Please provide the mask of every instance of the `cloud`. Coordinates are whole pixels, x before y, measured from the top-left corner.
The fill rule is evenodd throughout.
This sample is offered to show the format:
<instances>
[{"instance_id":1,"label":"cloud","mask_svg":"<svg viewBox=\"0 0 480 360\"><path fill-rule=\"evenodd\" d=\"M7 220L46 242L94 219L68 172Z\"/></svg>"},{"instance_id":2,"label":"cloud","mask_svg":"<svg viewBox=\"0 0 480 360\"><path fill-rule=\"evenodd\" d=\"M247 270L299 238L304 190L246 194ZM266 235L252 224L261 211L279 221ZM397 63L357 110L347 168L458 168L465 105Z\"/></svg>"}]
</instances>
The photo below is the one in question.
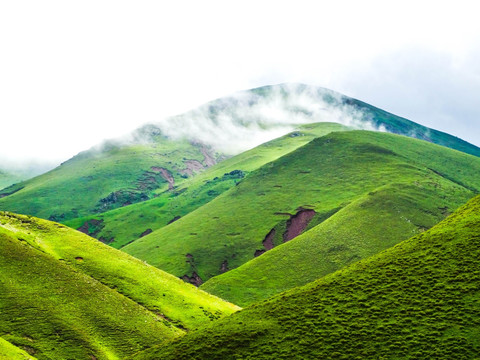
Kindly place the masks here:
<instances>
[{"instance_id":1,"label":"cloud","mask_svg":"<svg viewBox=\"0 0 480 360\"><path fill-rule=\"evenodd\" d=\"M0 113L2 137L0 144L0 160L32 158L63 161L105 139L121 136L141 125L184 112L210 100L237 91L271 83L299 82L332 88L413 120L468 139L478 145L480 127L475 109L478 103L478 81L479 53L470 51L477 43L480 29L475 2L458 0L453 7L448 2L407 0L388 2L376 0L356 1L316 1L299 0L294 2L258 1L227 2L218 0L169 2L145 1L138 3L109 0L74 2L55 0L37 1L0 1L0 32L7 35L0 38ZM430 71L425 54L426 49L450 57L452 65L437 65L435 74L452 79L440 95L436 77L424 77ZM432 104L436 92L441 105ZM421 62L412 78L407 75Z\"/></svg>"},{"instance_id":2,"label":"cloud","mask_svg":"<svg viewBox=\"0 0 480 360\"><path fill-rule=\"evenodd\" d=\"M163 134L174 139L183 138L199 141L225 153L233 155L285 134L291 131L300 124L319 122L335 122L358 129L377 130L369 120L368 115L354 107L343 103L342 95L326 89L296 84L284 84L250 91L239 92L231 96L213 101L184 114L167 118L155 124Z\"/></svg>"}]
</instances>

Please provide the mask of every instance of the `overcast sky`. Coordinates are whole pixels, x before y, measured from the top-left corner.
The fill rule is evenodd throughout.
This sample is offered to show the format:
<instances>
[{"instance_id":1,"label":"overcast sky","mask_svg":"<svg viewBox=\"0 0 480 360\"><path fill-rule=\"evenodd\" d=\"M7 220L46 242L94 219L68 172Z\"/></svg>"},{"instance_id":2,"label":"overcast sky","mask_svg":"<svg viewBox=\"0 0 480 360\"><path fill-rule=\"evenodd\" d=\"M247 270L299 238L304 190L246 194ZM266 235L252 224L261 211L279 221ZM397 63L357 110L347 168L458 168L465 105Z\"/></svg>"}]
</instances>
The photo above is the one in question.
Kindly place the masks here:
<instances>
[{"instance_id":1,"label":"overcast sky","mask_svg":"<svg viewBox=\"0 0 480 360\"><path fill-rule=\"evenodd\" d=\"M275 83L299 82L326 87L357 98L424 125L453 134L480 146L480 22L475 1L259 1L86 1L0 1L0 162L30 158L62 161L108 138L124 135L142 124L186 111L212 99L228 95L239 90Z\"/></svg>"}]
</instances>

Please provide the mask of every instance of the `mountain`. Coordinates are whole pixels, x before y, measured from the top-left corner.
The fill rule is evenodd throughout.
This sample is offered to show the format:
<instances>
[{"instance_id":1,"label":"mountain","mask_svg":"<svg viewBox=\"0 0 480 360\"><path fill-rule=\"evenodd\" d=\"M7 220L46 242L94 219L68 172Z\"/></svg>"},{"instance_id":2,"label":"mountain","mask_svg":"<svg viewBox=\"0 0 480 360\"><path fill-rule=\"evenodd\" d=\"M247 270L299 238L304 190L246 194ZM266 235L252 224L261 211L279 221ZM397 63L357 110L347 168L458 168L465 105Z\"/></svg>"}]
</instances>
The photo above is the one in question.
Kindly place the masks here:
<instances>
[{"instance_id":1,"label":"mountain","mask_svg":"<svg viewBox=\"0 0 480 360\"><path fill-rule=\"evenodd\" d=\"M19 176L8 171L0 169L0 189L1 189L21 180L22 180Z\"/></svg>"},{"instance_id":2,"label":"mountain","mask_svg":"<svg viewBox=\"0 0 480 360\"><path fill-rule=\"evenodd\" d=\"M434 225L452 211L480 191L480 158L416 139L386 133L365 131L341 131L317 138L294 151L253 171L239 184L208 203L169 225L135 241L121 249L126 252L166 271L198 285L215 276L238 267L257 257L257 264L273 248L282 260L278 265L268 262L266 272L258 273L254 281L262 279L258 286L243 278L238 282L229 282L229 271L207 289L240 304L248 299L254 301L277 292L276 285L264 285L280 278L278 288L298 286L362 258L372 255ZM312 241L303 241L294 254L280 248L292 249L293 245L284 244L306 231L312 235ZM284 274L282 263L292 267ZM291 257L300 263L288 263L286 258ZM293 280L284 275L295 272ZM297 271L301 264L306 264L302 271ZM225 279L222 290L217 285Z\"/></svg>"},{"instance_id":3,"label":"mountain","mask_svg":"<svg viewBox=\"0 0 480 360\"><path fill-rule=\"evenodd\" d=\"M225 302L141 261L101 243L83 234L56 223L27 216L4 212L0 212L0 241L2 250L0 254L0 333L3 340L39 359L79 358L111 359L126 358L136 352L154 344L158 344L238 310L236 306Z\"/></svg>"},{"instance_id":4,"label":"mountain","mask_svg":"<svg viewBox=\"0 0 480 360\"><path fill-rule=\"evenodd\" d=\"M477 357L480 351L480 246L480 197L476 197L445 220L431 229L374 256L356 263L305 286L283 293L223 319L211 326L192 332L173 342L137 354L136 359L277 359L281 358L322 359L369 359L378 358L401 359L472 359Z\"/></svg>"},{"instance_id":5,"label":"mountain","mask_svg":"<svg viewBox=\"0 0 480 360\"><path fill-rule=\"evenodd\" d=\"M349 127L371 130L382 130L423 139L479 156L480 149L453 136L427 128L364 103L326 89L299 84L281 84L244 91L225 98L215 100L189 112L173 117L154 125L147 125L135 131L128 138L110 141L94 149L81 153L50 172L0 191L0 209L37 216L47 219L64 222L77 218L88 217L131 204L142 202L162 194L164 201L170 194L164 192L172 191L186 179L225 158L223 154L234 155L260 144L288 133L301 124L320 122L336 122ZM130 241L133 234L118 235L111 232L104 237L104 242L123 237L119 244L124 244L126 239ZM172 213L165 217L169 221L180 215ZM153 228L146 222L143 231ZM183 212L184 214L194 209L193 205ZM139 227L135 231L137 236L142 234ZM164 217L159 224L165 225Z\"/></svg>"},{"instance_id":6,"label":"mountain","mask_svg":"<svg viewBox=\"0 0 480 360\"><path fill-rule=\"evenodd\" d=\"M30 161L22 163L12 163L12 161L6 161L0 160L0 190L1 190L15 183L29 179L39 175L48 171L54 168L56 166L52 163L47 161L43 162L35 161Z\"/></svg>"},{"instance_id":7,"label":"mountain","mask_svg":"<svg viewBox=\"0 0 480 360\"><path fill-rule=\"evenodd\" d=\"M174 140L165 136L155 126L145 126L135 132L130 140L106 142L99 147L79 154L48 173L9 187L0 192L0 207L5 210L32 215L56 221L62 221L94 213L99 213L129 204L144 201L155 196L155 191L172 189L180 182L197 172L216 163L220 156L204 145L183 140Z\"/></svg>"},{"instance_id":8,"label":"mountain","mask_svg":"<svg viewBox=\"0 0 480 360\"><path fill-rule=\"evenodd\" d=\"M302 146L317 137L325 135L333 131L347 130L348 128L339 124L331 123L300 125L296 130L282 137L275 139L223 161L209 168L186 181L182 182L174 191L166 191L149 200L91 216L66 221L65 225L75 228L107 243L112 247L119 248L171 223L200 207L234 186L252 171Z\"/></svg>"}]
</instances>

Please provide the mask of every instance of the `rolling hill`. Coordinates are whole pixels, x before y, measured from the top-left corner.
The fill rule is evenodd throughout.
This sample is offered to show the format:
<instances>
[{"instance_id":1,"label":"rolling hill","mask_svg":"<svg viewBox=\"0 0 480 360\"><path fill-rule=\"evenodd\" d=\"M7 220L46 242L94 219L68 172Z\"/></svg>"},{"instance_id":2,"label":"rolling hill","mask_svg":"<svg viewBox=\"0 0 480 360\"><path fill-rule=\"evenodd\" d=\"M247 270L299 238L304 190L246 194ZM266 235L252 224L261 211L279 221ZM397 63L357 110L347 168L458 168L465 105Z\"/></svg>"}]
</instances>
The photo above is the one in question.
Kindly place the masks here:
<instances>
[{"instance_id":1,"label":"rolling hill","mask_svg":"<svg viewBox=\"0 0 480 360\"><path fill-rule=\"evenodd\" d=\"M137 130L127 139L109 141L93 149L79 154L48 173L14 185L0 191L0 209L31 215L62 222L85 217L84 223L74 222L74 226L79 227L93 216L128 205L142 202L160 195L159 203L168 202L172 195L168 191L172 191L186 179L225 158L222 154L234 155L291 131L300 124L320 122L337 122L350 127L373 130L377 129L419 138L475 155L480 155L480 149L458 138L420 125L327 89L298 84L281 84L243 91L228 97L215 100L189 112L173 117L154 125L147 125ZM154 227L158 228L175 218L191 211L198 205L192 204L183 208L182 214L169 213L153 226L149 220L127 235L122 228L118 231L104 224L105 230L95 222L84 225L92 228L91 235L103 231L102 240L120 246ZM212 194L221 192L228 184L224 183L217 189L208 189ZM153 213L151 209L146 212L145 219L152 219ZM113 212L111 224L118 214ZM213 196L207 196L206 202Z\"/></svg>"},{"instance_id":2,"label":"rolling hill","mask_svg":"<svg viewBox=\"0 0 480 360\"><path fill-rule=\"evenodd\" d=\"M2 189L8 186L17 182L22 179L20 177L8 171L0 169L0 189Z\"/></svg>"},{"instance_id":3,"label":"rolling hill","mask_svg":"<svg viewBox=\"0 0 480 360\"><path fill-rule=\"evenodd\" d=\"M135 360L158 359L281 359L285 358L320 359L354 359L377 358L402 359L474 359L480 353L480 246L480 197L476 197L449 217L431 229L367 259L358 262L305 286L296 288L249 307L210 326L193 332L164 346L150 349L136 355Z\"/></svg>"},{"instance_id":4,"label":"rolling hill","mask_svg":"<svg viewBox=\"0 0 480 360\"><path fill-rule=\"evenodd\" d=\"M145 126L134 133L131 139L123 142L117 141L106 142L99 147L79 154L51 171L27 181L16 184L0 191L0 209L36 216L56 221L62 221L94 213L99 213L129 204L147 200L155 195L155 191L171 190L180 182L197 172L215 163L220 156L204 145L181 140L174 140L165 136L155 126Z\"/></svg>"},{"instance_id":5,"label":"rolling hill","mask_svg":"<svg viewBox=\"0 0 480 360\"><path fill-rule=\"evenodd\" d=\"M285 277L278 286L297 286L365 257L376 253L432 226L477 193L480 188L480 158L423 141L386 133L363 131L338 131L316 139L304 146L252 172L239 184L208 203L171 224L135 241L122 249L126 252L166 271L198 285L215 276L238 267L257 257L257 263L274 248L279 256L286 258L311 252L316 260L312 263L308 257L307 264L291 283ZM230 277L229 272L211 286L205 285L209 290L217 292L231 301L246 301L231 294L238 287L238 292L248 289L245 298L252 296L249 283L236 283L234 288L226 279L224 289L219 290L219 282ZM303 242L308 248L296 249L296 255L281 252L281 248L291 244L282 244L306 231L305 235L319 233L327 234L328 238ZM281 261L276 274L263 274L265 282L284 276L281 265L289 261ZM259 285L260 298L271 295L271 287ZM340 240L340 247L332 250L325 258L325 250L334 247L336 240ZM339 229L347 219L353 225ZM381 221L376 221L377 210L381 210ZM294 272L300 264L291 267Z\"/></svg>"},{"instance_id":6,"label":"rolling hill","mask_svg":"<svg viewBox=\"0 0 480 360\"><path fill-rule=\"evenodd\" d=\"M222 193L233 187L249 173L263 165L276 159L302 146L317 137L325 135L333 131L347 130L348 128L342 125L333 123L314 123L316 124L301 125L294 131L282 137L275 139L223 161L211 167L191 178L183 182L173 191L166 191L149 200L91 216L66 221L65 225L75 228L107 243L112 247L120 248L135 240L167 225L210 201Z\"/></svg>"},{"instance_id":7,"label":"rolling hill","mask_svg":"<svg viewBox=\"0 0 480 360\"><path fill-rule=\"evenodd\" d=\"M121 359L155 343L158 344L238 310L235 306L206 293L176 278L78 232L59 224L27 216L0 212L0 240L1 244L0 263L0 338L40 359L78 358Z\"/></svg>"}]
</instances>

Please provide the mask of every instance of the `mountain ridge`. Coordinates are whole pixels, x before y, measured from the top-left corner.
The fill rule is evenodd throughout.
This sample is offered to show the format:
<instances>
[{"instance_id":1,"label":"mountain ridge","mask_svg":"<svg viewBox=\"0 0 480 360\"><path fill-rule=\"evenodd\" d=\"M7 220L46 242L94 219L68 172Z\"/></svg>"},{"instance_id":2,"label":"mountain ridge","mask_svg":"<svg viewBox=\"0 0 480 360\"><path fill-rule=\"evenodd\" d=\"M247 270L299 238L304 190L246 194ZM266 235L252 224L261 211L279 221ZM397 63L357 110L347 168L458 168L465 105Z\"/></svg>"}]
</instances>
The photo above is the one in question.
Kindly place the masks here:
<instances>
[{"instance_id":1,"label":"mountain ridge","mask_svg":"<svg viewBox=\"0 0 480 360\"><path fill-rule=\"evenodd\" d=\"M292 358L314 359L323 358L349 359L356 358L427 358L458 359L475 358L480 348L478 333L480 327L478 265L479 258L480 200L477 196L430 230L402 242L393 247L304 286L290 290L244 309L212 326L188 334L160 348L153 348L137 354L135 360L160 359L187 359L193 356L198 359L259 359Z\"/></svg>"}]
</instances>

